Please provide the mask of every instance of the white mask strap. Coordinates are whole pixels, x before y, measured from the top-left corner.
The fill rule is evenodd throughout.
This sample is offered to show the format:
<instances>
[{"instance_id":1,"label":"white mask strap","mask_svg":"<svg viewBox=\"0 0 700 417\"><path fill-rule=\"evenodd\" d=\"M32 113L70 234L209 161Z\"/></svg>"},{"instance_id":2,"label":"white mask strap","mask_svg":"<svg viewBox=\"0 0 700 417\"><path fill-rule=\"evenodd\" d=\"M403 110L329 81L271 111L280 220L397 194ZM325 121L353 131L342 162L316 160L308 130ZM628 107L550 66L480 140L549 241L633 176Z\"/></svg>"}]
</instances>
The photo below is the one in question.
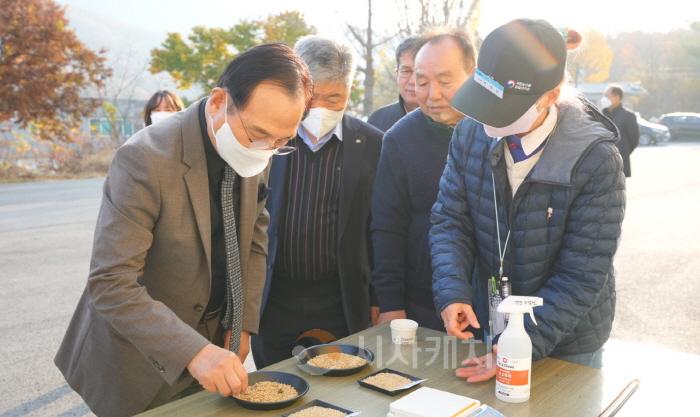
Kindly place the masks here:
<instances>
[{"instance_id":1,"label":"white mask strap","mask_svg":"<svg viewBox=\"0 0 700 417\"><path fill-rule=\"evenodd\" d=\"M224 119L224 123L227 123L226 116L227 118L227 100L228 94L227 94L224 89L225 99L225 108ZM209 115L210 125L211 123L211 129L214 136L216 139L216 132L214 128L213 116Z\"/></svg>"}]
</instances>

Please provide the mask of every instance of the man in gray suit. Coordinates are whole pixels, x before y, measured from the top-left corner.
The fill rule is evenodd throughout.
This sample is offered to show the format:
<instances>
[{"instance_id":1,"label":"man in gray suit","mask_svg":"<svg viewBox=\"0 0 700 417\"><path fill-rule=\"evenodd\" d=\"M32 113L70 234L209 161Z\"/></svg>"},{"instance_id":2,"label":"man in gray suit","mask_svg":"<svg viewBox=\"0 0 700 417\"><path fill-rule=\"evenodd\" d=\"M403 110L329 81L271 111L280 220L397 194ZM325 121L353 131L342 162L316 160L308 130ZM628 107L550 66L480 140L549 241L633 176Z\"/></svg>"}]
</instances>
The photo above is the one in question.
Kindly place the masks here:
<instances>
[{"instance_id":1,"label":"man in gray suit","mask_svg":"<svg viewBox=\"0 0 700 417\"><path fill-rule=\"evenodd\" d=\"M242 365L248 350L249 334L258 332L260 304L266 269L268 213L265 209L267 168L270 156L291 151L285 144L295 135L311 95L311 83L307 67L290 48L278 44L257 46L233 59L208 97L170 118L138 132L117 151L107 177L95 233L90 272L86 287L55 360L70 386L79 393L95 414L101 417L130 416L202 389L229 396L247 388L247 374Z\"/></svg>"}]
</instances>

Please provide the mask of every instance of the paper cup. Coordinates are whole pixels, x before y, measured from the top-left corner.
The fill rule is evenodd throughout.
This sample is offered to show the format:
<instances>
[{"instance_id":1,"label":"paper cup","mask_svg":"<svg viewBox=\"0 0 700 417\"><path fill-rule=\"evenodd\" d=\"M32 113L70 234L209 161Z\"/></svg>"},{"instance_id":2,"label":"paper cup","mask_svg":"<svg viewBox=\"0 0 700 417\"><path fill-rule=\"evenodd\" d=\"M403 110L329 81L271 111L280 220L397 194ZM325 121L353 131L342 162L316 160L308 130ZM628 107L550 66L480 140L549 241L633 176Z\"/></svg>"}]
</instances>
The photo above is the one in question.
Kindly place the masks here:
<instances>
[{"instance_id":1,"label":"paper cup","mask_svg":"<svg viewBox=\"0 0 700 417\"><path fill-rule=\"evenodd\" d=\"M396 319L391 321L390 325L393 343L401 345L406 344L414 344L416 341L416 335L418 324L416 321L405 319Z\"/></svg>"}]
</instances>

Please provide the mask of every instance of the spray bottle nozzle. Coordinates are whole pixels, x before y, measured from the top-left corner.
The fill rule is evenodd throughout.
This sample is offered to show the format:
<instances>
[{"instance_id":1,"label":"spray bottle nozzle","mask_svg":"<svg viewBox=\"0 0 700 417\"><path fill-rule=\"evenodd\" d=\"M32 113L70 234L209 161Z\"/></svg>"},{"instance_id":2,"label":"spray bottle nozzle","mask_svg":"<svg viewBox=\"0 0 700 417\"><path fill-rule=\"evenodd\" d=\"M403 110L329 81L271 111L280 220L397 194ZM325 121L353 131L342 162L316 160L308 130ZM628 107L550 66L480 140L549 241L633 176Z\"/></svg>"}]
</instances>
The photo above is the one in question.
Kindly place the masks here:
<instances>
[{"instance_id":1,"label":"spray bottle nozzle","mask_svg":"<svg viewBox=\"0 0 700 417\"><path fill-rule=\"evenodd\" d=\"M537 325L533 311L534 307L543 306L543 299L540 297L514 296L509 296L500 303L497 309L498 312L503 313L518 313L523 314L528 313L530 316L534 324Z\"/></svg>"}]
</instances>

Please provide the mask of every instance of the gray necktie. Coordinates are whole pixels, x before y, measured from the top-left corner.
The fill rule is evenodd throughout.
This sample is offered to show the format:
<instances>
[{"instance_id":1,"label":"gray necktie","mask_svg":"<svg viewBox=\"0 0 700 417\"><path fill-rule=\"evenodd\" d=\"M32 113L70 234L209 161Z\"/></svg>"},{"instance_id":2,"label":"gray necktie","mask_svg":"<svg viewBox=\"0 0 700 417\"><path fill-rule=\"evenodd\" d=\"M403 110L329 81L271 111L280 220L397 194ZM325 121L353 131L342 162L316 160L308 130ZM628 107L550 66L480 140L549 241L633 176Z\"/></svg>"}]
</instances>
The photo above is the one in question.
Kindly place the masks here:
<instances>
[{"instance_id":1,"label":"gray necktie","mask_svg":"<svg viewBox=\"0 0 700 417\"><path fill-rule=\"evenodd\" d=\"M236 354L239 350L244 300L240 259L240 255L237 232L233 194L237 179L237 176L231 167L227 165L221 185L221 195L222 213L224 228L227 272L226 277L227 286L225 314L222 323L225 329L231 329L230 350Z\"/></svg>"}]
</instances>

